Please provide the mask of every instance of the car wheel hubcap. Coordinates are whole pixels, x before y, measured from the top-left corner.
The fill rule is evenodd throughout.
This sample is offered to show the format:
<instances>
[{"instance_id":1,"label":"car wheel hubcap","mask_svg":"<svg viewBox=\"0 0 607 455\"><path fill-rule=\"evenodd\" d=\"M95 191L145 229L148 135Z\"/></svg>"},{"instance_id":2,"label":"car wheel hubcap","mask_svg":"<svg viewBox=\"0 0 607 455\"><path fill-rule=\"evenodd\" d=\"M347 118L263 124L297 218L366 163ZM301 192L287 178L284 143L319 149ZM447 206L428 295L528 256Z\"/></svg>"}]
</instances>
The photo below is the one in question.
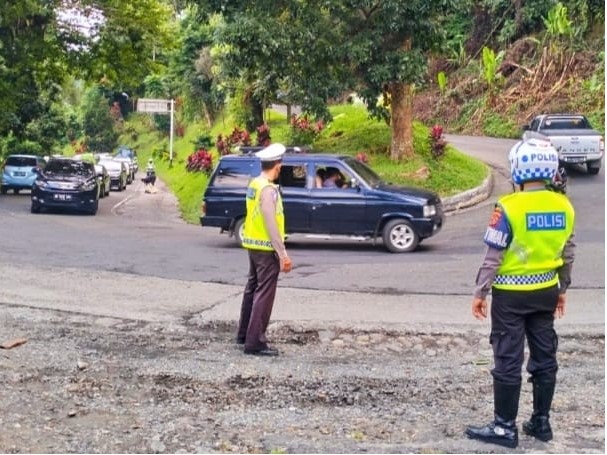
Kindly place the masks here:
<instances>
[{"instance_id":1,"label":"car wheel hubcap","mask_svg":"<svg viewBox=\"0 0 607 455\"><path fill-rule=\"evenodd\" d=\"M404 225L400 225L395 227L391 232L390 236L391 242L394 246L400 249L406 249L411 245L414 240L414 235L412 231L408 227Z\"/></svg>"}]
</instances>

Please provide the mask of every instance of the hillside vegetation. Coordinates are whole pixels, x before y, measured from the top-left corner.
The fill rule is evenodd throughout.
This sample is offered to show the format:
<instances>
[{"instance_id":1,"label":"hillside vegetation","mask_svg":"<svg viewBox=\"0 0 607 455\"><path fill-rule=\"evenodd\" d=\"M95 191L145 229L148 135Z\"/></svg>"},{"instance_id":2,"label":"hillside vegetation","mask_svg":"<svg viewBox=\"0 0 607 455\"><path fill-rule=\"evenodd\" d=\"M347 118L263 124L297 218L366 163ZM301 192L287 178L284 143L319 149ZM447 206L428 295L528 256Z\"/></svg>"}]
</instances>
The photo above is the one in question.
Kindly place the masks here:
<instances>
[{"instance_id":1,"label":"hillside vegetation","mask_svg":"<svg viewBox=\"0 0 607 455\"><path fill-rule=\"evenodd\" d=\"M371 167L387 181L402 185L411 185L433 190L445 197L476 186L488 175L489 170L484 164L466 156L447 145L444 155L438 159L432 157L428 128L416 122L414 126L415 147L418 152L414 159L400 163L393 163L385 153L390 140L390 128L384 123L370 119L363 105L339 105L331 107L333 119L316 138L312 146L313 151L322 151L353 155L363 154ZM219 135L228 136L238 125L230 115L223 116L209 129L204 122L190 123L183 130L183 136L175 138L173 153L173 167L170 166L168 137L155 129L152 117L137 113L124 126L120 141L137 149L140 163L145 163L150 156L154 159L158 175L178 198L182 215L185 220L192 223L199 223L201 198L208 181L208 172L188 172L186 168L187 158L201 148L199 144L207 140L213 143ZM290 143L292 132L285 115L275 111L267 111L266 116L272 142ZM215 166L220 154L215 146L209 148Z\"/></svg>"}]
</instances>

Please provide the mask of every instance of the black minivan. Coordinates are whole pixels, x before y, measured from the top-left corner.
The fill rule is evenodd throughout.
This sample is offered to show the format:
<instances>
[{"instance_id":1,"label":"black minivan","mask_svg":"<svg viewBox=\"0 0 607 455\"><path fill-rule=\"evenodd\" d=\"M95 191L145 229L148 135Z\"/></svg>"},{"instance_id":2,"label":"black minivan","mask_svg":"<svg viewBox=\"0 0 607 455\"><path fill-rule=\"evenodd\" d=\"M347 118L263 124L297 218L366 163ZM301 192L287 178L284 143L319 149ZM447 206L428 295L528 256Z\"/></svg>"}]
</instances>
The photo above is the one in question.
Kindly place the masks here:
<instances>
[{"instance_id":1,"label":"black minivan","mask_svg":"<svg viewBox=\"0 0 607 455\"><path fill-rule=\"evenodd\" d=\"M397 253L414 251L422 239L432 236L440 231L444 222L444 215L440 198L434 193L426 190L395 186L386 183L367 165L349 156L330 154L308 153L292 153L293 149L287 148L278 182L283 199L285 214L285 228L287 234L307 234L316 237L349 237L357 240L382 238L385 247L391 252ZM229 232L240 243L246 210L245 195L249 180L261 172L260 160L253 155L254 148L242 154L223 156L214 170L203 197L200 221L203 227L219 227L222 232ZM335 168L339 172L336 186L326 187L322 179L327 173L336 174Z\"/></svg>"}]
</instances>

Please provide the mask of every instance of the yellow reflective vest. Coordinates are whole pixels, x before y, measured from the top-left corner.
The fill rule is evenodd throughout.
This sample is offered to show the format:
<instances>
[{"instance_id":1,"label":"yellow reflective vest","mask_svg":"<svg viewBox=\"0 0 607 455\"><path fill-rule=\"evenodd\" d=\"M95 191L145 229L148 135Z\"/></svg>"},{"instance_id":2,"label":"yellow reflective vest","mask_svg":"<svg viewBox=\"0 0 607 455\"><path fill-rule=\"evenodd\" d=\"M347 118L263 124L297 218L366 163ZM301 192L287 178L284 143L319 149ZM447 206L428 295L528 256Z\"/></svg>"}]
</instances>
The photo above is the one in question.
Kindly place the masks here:
<instances>
[{"instance_id":1,"label":"yellow reflective vest","mask_svg":"<svg viewBox=\"0 0 607 455\"><path fill-rule=\"evenodd\" d=\"M562 254L567 240L571 237L574 227L575 218L573 206L565 195L547 190L517 192L503 197L498 202L504 211L512 231L512 240L505 252L493 284L494 288L509 290L535 290L549 287L558 283L557 269L563 264Z\"/></svg>"},{"instance_id":2,"label":"yellow reflective vest","mask_svg":"<svg viewBox=\"0 0 607 455\"><path fill-rule=\"evenodd\" d=\"M260 201L261 194L263 189L268 186L277 187L266 178L260 176L251 180L248 187L246 197L246 214L243 233L243 245L245 248L258 250L273 251L274 249L271 243L270 236L261 212ZM279 192L276 191L278 197L276 203L276 220L281 237L284 241L285 236L283 202Z\"/></svg>"}]
</instances>

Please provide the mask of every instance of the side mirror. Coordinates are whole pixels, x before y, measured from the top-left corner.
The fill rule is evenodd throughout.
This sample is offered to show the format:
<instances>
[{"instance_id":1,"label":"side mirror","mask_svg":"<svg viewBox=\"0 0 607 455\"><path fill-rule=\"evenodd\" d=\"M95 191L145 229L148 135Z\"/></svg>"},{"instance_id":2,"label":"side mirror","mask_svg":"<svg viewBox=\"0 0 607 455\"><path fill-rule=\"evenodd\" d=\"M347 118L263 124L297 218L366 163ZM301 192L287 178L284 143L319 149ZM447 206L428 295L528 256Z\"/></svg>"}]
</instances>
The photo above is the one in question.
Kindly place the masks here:
<instances>
[{"instance_id":1,"label":"side mirror","mask_svg":"<svg viewBox=\"0 0 607 455\"><path fill-rule=\"evenodd\" d=\"M38 166L32 168L32 172L38 175L42 174L41 173L41 168Z\"/></svg>"}]
</instances>

